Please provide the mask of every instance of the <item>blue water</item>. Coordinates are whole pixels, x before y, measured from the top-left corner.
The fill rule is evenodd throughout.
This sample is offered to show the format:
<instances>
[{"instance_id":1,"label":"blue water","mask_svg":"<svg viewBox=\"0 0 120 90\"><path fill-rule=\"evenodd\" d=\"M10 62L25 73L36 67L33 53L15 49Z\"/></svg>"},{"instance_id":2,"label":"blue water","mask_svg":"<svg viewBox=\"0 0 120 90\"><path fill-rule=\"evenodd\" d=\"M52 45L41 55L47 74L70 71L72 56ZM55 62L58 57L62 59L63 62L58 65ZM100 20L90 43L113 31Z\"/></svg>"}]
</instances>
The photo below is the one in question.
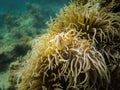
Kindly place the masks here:
<instances>
[{"instance_id":1,"label":"blue water","mask_svg":"<svg viewBox=\"0 0 120 90\"><path fill-rule=\"evenodd\" d=\"M60 1L56 0L0 0L0 26L3 25L3 22L6 15L10 13L20 14L26 12L27 14L28 11L26 7L25 6L26 3L28 2L32 4L33 3L35 3L41 5L41 7L44 7L44 9L48 9L49 11L49 7L50 8L55 11L57 11L55 13L59 12L60 7L61 9L66 3L67 5L69 0L58 0Z\"/></svg>"},{"instance_id":2,"label":"blue water","mask_svg":"<svg viewBox=\"0 0 120 90\"><path fill-rule=\"evenodd\" d=\"M19 11L23 11L24 13L25 9L25 6L24 6L26 2L35 3L42 4L40 5L46 6L51 4L51 6L52 4L54 8L54 5L63 6L63 4L65 4L69 1L67 0L58 0L60 1L56 0L0 0L0 12L13 11L17 11L15 12Z\"/></svg>"},{"instance_id":3,"label":"blue water","mask_svg":"<svg viewBox=\"0 0 120 90\"><path fill-rule=\"evenodd\" d=\"M46 21L47 23L50 19L50 17L54 18L56 15L65 4L68 4L69 0L58 0L60 1L56 0L0 0L0 45L1 47L1 43L3 45L1 42L6 41L7 41L7 37L10 37L13 41L15 37L16 38L21 39L15 36L17 36L17 35L21 36L22 33L19 31L22 31L17 29L21 28L23 30L25 28L29 29L27 28L30 26L32 25L30 24L24 25L24 27L20 24L26 22L27 20L28 19L23 17L23 16L28 17L33 16L30 18L35 19L33 23L32 21L33 28L40 29L46 27ZM30 35L35 37L35 34L39 34L41 32L37 32L37 30L36 31L34 34L32 30L27 30L25 31L29 33L25 33L25 35L27 34L29 36L28 34L30 33ZM28 3L31 5L27 5L26 7L26 3ZM36 10L36 8L38 5L39 7ZM22 18L24 20L18 20ZM15 35L11 34L14 32ZM32 23L30 22L28 21L28 23ZM15 27L16 29L16 30L14 29ZM32 8L30 7L33 6ZM35 11L34 9L35 7ZM38 15L35 15L36 14Z\"/></svg>"}]
</instances>

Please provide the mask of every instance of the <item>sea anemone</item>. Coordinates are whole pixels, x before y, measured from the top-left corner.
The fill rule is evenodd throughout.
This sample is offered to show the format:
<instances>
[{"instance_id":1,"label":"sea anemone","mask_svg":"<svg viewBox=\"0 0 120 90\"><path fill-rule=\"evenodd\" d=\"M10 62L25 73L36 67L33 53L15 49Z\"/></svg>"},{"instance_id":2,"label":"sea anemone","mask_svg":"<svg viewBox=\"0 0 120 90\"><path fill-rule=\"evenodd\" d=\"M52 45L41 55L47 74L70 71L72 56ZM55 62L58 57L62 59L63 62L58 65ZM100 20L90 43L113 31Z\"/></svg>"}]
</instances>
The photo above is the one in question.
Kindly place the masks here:
<instances>
[{"instance_id":1,"label":"sea anemone","mask_svg":"<svg viewBox=\"0 0 120 90\"><path fill-rule=\"evenodd\" d=\"M119 37L120 37L119 33L120 31L120 27L119 22L120 24L120 18L119 14L115 14L110 12L107 12L106 8L102 8L101 10L99 3L95 3L95 4L88 3L84 5L77 3L73 3L68 6L65 6L63 10L62 9L59 16L58 14L56 19L51 19L52 23L49 24L50 28L52 32L54 31L59 33L60 32L65 32L75 28L75 30L79 31L86 32L86 34L85 38L91 39L97 42L100 40L101 41L109 41L114 38L118 36Z\"/></svg>"},{"instance_id":2,"label":"sea anemone","mask_svg":"<svg viewBox=\"0 0 120 90\"><path fill-rule=\"evenodd\" d=\"M120 52L119 53L118 47L120 39L120 19L119 13L115 14L109 11L107 6L103 8L100 7L99 3L94 2L83 3L77 2L81 0L78 0L78 1L70 3L70 5L65 7L55 19L51 19L51 23L49 25L50 29L48 33L34 40L32 50L29 56L30 56L26 62L25 66L22 71L20 71L17 82L18 86L18 90L98 90L105 89L107 88L110 81L110 79L109 72L107 68L106 63L107 62L111 63L112 61L114 62L116 58L119 59L118 57ZM116 54L117 53L118 56L117 57ZM109 50L109 52L106 51Z\"/></svg>"},{"instance_id":3,"label":"sea anemone","mask_svg":"<svg viewBox=\"0 0 120 90\"><path fill-rule=\"evenodd\" d=\"M114 62L115 58L114 54L112 58L110 60L112 52L106 54L107 50L105 50L109 47L105 48L108 44L110 47L109 49L114 49L109 51L117 51L115 48L111 47L112 46L116 47L117 46L119 46L120 38L120 13L114 13L111 11L110 10L114 5L110 3L108 6L101 8L100 4L99 2L93 3L95 1L93 0L93 2L89 2L83 5L81 1L80 0L76 0L78 1L74 3L72 3L68 6L65 6L63 10L62 9L59 15L57 15L57 18L51 20L52 23L49 24L50 29L53 34L53 32L55 33L66 32L72 29L73 29L79 32L83 32L84 34L80 37L84 39L86 39L93 43L100 52L107 57L107 59L106 61L110 63L110 62ZM79 3L77 2L79 1ZM115 44L116 46L114 46ZM113 52L115 53L117 52ZM112 45L111 44L112 42Z\"/></svg>"},{"instance_id":4,"label":"sea anemone","mask_svg":"<svg viewBox=\"0 0 120 90\"><path fill-rule=\"evenodd\" d=\"M51 35L44 35L44 36L37 39L35 41L39 41L39 43L37 42L34 45L35 48L32 50L30 59L27 62L27 66L20 74L18 81L18 90L59 90L68 90L73 89L77 90L82 88L83 89L93 89L103 87L101 86L107 87L107 86L109 82L109 76L106 64L104 58L99 51L96 50L94 46L93 47L89 41L85 39L81 39L79 36L80 32L77 31L73 29L65 33L60 33L51 37Z\"/></svg>"}]
</instances>

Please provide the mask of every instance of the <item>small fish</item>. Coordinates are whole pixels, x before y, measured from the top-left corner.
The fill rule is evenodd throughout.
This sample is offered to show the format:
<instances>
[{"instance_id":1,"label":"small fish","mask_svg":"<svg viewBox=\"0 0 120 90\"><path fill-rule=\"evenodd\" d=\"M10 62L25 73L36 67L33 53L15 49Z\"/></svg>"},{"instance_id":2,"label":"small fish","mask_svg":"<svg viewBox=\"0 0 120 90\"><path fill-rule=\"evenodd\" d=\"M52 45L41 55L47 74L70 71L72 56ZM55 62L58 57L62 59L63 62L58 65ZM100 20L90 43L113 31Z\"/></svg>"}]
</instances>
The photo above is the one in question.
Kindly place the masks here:
<instances>
[{"instance_id":1,"label":"small fish","mask_svg":"<svg viewBox=\"0 0 120 90\"><path fill-rule=\"evenodd\" d=\"M62 36L58 35L56 38L56 46L59 50L63 49L65 45L65 41L63 40Z\"/></svg>"}]
</instances>

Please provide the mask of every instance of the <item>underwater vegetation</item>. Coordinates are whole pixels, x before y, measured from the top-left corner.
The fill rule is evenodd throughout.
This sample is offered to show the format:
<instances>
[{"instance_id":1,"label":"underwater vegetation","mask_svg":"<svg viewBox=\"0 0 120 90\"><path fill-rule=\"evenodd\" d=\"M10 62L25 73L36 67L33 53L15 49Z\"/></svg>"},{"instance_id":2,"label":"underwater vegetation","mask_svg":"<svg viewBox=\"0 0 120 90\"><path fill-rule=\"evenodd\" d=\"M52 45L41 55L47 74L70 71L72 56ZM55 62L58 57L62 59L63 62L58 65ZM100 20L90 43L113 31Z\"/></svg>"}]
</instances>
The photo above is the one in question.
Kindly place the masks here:
<instances>
[{"instance_id":1,"label":"underwater vegetation","mask_svg":"<svg viewBox=\"0 0 120 90\"><path fill-rule=\"evenodd\" d=\"M84 0L75 0L68 5L63 8L56 18L51 19L51 23L48 24L49 28L48 32L33 40L32 41L32 49L25 57L20 59L22 61L15 65L11 64L10 70L16 71L11 75L10 80L11 84L11 88L14 88L18 90L108 90L115 90L119 89L120 75L119 71L120 67L120 12L112 8L116 6L116 1L114 0L105 3L100 1L92 0L94 1ZM115 80L113 79L117 80L117 83L111 81ZM116 87L112 86L116 84ZM116 72L116 77L115 75Z\"/></svg>"}]
</instances>

